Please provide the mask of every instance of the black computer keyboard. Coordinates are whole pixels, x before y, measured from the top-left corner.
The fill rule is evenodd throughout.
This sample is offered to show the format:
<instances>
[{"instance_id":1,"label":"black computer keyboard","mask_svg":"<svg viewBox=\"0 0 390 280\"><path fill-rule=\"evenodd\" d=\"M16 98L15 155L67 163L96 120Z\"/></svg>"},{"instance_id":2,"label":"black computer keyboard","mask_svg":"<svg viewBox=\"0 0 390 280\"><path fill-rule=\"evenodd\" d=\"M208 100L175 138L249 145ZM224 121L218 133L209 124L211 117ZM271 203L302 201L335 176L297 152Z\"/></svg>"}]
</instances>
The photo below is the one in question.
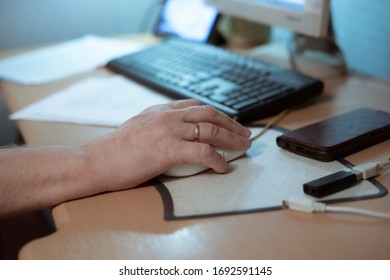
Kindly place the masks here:
<instances>
[{"instance_id":1,"label":"black computer keyboard","mask_svg":"<svg viewBox=\"0 0 390 280\"><path fill-rule=\"evenodd\" d=\"M241 55L210 45L190 42L179 39L167 39L158 44L134 53L114 59L107 64L108 68L146 85L174 98L193 98L217 108L240 122L248 122L273 115L287 108L300 104L321 93L323 86L322 82L295 72L272 65L267 65L247 56Z\"/></svg>"}]
</instances>

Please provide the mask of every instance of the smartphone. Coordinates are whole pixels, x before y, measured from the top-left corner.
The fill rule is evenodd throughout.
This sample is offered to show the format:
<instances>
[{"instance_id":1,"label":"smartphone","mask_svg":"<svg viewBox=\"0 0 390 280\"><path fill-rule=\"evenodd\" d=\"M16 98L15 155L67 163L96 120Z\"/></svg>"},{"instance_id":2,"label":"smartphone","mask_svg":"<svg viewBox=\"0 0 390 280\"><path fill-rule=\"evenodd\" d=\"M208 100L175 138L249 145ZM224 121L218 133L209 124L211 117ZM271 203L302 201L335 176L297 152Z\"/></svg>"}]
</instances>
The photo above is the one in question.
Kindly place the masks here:
<instances>
[{"instance_id":1,"label":"smartphone","mask_svg":"<svg viewBox=\"0 0 390 280\"><path fill-rule=\"evenodd\" d=\"M368 108L362 108L339 115L330 118L280 135L276 140L278 146L284 149L294 153L321 161L333 161L344 157L390 138L390 113Z\"/></svg>"}]
</instances>

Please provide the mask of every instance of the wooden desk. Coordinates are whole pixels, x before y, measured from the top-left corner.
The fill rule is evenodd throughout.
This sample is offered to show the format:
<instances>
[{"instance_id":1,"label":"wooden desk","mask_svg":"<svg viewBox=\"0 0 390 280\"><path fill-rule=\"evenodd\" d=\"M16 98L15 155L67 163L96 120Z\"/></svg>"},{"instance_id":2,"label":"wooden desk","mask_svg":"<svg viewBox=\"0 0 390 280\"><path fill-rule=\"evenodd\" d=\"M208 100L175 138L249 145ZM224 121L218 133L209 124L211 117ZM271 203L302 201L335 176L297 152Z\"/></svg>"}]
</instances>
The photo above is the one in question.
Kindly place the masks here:
<instances>
[{"instance_id":1,"label":"wooden desk","mask_svg":"<svg viewBox=\"0 0 390 280\"><path fill-rule=\"evenodd\" d=\"M146 185L140 188L104 194L68 202L54 207L53 216L58 230L53 235L31 242L24 247L20 253L21 259L390 259L390 225L389 221L344 214L307 214L281 210L275 211L209 218L165 221L163 217L163 205L160 195L153 186ZM363 106L389 111L390 107L390 82L359 74L353 74L350 78L327 80L325 92L310 106L294 111L278 125L291 129ZM21 121L18 124L27 143L32 145L73 143L87 140L110 132L114 128L56 123ZM89 76L111 75L107 70L102 69L53 83L31 87L14 84L4 81L0 83L0 88L11 110L15 111L43 97ZM346 158L352 163L357 164L373 160L384 160L390 156L390 140L367 149ZM390 212L390 195L381 198L357 201L341 204L381 211ZM386 172L376 179L390 189L390 172Z\"/></svg>"}]
</instances>

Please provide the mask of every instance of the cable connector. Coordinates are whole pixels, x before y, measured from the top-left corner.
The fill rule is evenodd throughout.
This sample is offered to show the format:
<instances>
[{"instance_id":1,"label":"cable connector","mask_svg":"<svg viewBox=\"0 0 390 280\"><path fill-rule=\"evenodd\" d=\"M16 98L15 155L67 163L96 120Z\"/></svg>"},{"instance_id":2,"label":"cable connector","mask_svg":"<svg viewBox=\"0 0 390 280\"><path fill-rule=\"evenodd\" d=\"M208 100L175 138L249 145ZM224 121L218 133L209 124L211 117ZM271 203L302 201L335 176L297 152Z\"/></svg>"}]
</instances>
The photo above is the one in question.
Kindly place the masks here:
<instances>
[{"instance_id":1,"label":"cable connector","mask_svg":"<svg viewBox=\"0 0 390 280\"><path fill-rule=\"evenodd\" d=\"M380 174L381 170L383 170L385 167L390 165L390 161L386 162L370 162L358 165L352 168L356 173L357 177L358 180L367 179L368 179L375 176Z\"/></svg>"},{"instance_id":2,"label":"cable connector","mask_svg":"<svg viewBox=\"0 0 390 280\"><path fill-rule=\"evenodd\" d=\"M299 198L291 198L289 199L283 200L283 205L292 210L309 213L318 212L325 212L326 206L326 204L321 202L316 201L311 199Z\"/></svg>"}]
</instances>

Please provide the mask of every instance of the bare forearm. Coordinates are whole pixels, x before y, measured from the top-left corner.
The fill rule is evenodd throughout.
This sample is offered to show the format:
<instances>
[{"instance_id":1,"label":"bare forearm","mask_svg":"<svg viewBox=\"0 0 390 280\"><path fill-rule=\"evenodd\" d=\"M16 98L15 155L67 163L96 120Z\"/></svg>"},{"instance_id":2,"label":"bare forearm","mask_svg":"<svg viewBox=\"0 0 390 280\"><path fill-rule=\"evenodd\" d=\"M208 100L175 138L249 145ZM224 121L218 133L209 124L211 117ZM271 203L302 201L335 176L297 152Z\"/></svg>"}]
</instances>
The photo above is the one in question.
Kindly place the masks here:
<instances>
[{"instance_id":1,"label":"bare forearm","mask_svg":"<svg viewBox=\"0 0 390 280\"><path fill-rule=\"evenodd\" d=\"M90 186L94 185L93 166L89 164L90 158L88 154L79 146L55 146L51 147L28 147L4 149L0 150L0 216L4 216L10 213L29 211L55 205L61 202L99 192L98 188L94 189Z\"/></svg>"},{"instance_id":2,"label":"bare forearm","mask_svg":"<svg viewBox=\"0 0 390 280\"><path fill-rule=\"evenodd\" d=\"M229 167L226 161L213 147L217 146L224 148L240 150L247 150L252 143L249 139L250 131L220 112L209 106L201 106L196 100L185 100L151 107L126 122L111 134L105 136L80 145L41 147L29 147L0 150L0 217L12 213L37 209L55 205L62 202L107 191L115 191L133 187L159 175L177 164L190 163L202 164L220 173L229 172ZM198 134L194 128L196 123Z\"/></svg>"}]
</instances>

